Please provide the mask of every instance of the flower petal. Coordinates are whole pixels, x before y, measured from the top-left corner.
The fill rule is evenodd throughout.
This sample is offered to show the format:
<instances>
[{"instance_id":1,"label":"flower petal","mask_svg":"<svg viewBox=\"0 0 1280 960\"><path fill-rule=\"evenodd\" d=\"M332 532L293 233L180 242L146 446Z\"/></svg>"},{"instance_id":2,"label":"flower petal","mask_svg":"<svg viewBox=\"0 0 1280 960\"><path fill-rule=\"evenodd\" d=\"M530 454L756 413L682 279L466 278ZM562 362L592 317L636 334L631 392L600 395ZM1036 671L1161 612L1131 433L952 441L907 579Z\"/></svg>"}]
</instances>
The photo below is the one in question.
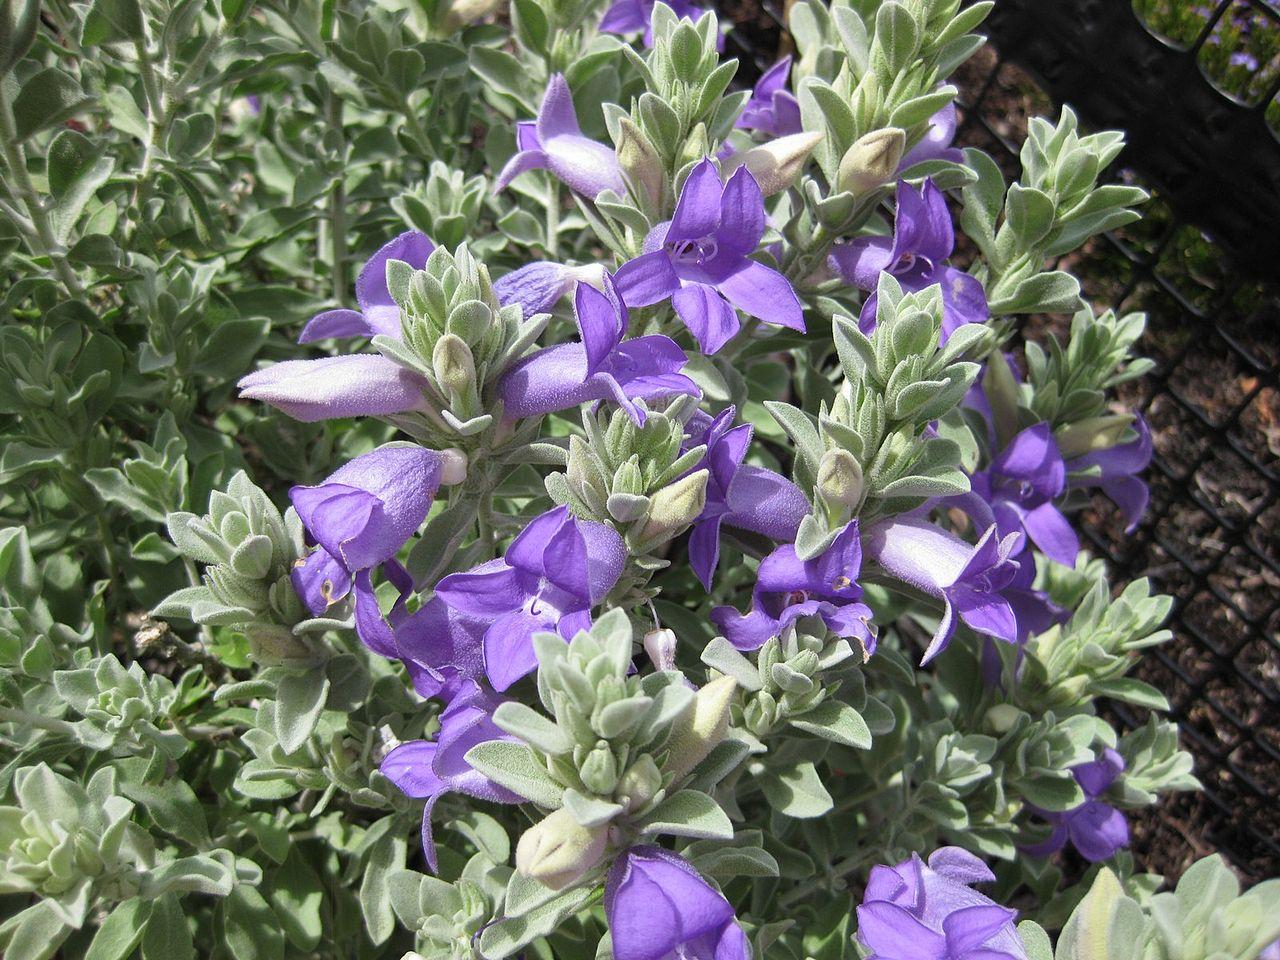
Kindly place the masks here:
<instances>
[{"instance_id":1,"label":"flower petal","mask_svg":"<svg viewBox=\"0 0 1280 960\"><path fill-rule=\"evenodd\" d=\"M366 262L357 279L356 286L357 301L363 311L367 312L370 307L378 305L395 307L395 303L388 289L386 279L386 266L388 261L393 259L406 262L415 269L422 269L435 248L433 241L421 231L410 230L402 233L385 244Z\"/></svg>"},{"instance_id":2,"label":"flower petal","mask_svg":"<svg viewBox=\"0 0 1280 960\"><path fill-rule=\"evenodd\" d=\"M304 422L355 416L375 416L406 412L424 407L426 379L379 355L356 354L308 360L283 361L243 377L238 383L241 398L261 400Z\"/></svg>"},{"instance_id":3,"label":"flower petal","mask_svg":"<svg viewBox=\"0 0 1280 960\"><path fill-rule=\"evenodd\" d=\"M666 237L668 243L685 240L700 240L713 234L720 223L723 188L718 174L712 161L704 158L692 170L684 184Z\"/></svg>"},{"instance_id":4,"label":"flower petal","mask_svg":"<svg viewBox=\"0 0 1280 960\"><path fill-rule=\"evenodd\" d=\"M806 330L802 307L791 284L782 274L756 261L746 261L742 267L718 282L717 289L738 309L765 322L801 332Z\"/></svg>"},{"instance_id":5,"label":"flower petal","mask_svg":"<svg viewBox=\"0 0 1280 960\"><path fill-rule=\"evenodd\" d=\"M673 295L672 302L677 314L693 335L703 353L714 354L738 332L740 324L734 309L713 288L701 283L689 283Z\"/></svg>"},{"instance_id":6,"label":"flower petal","mask_svg":"<svg viewBox=\"0 0 1280 960\"><path fill-rule=\"evenodd\" d=\"M569 135L580 136L581 132L572 98L572 94L563 74L557 73L550 78L538 112L536 127L539 139L545 148L547 141L553 137Z\"/></svg>"},{"instance_id":7,"label":"flower petal","mask_svg":"<svg viewBox=\"0 0 1280 960\"><path fill-rule=\"evenodd\" d=\"M745 165L735 170L724 187L720 205L720 222L715 234L720 249L745 258L754 252L764 232L765 226L764 198L757 182Z\"/></svg>"},{"instance_id":8,"label":"flower petal","mask_svg":"<svg viewBox=\"0 0 1280 960\"><path fill-rule=\"evenodd\" d=\"M629 261L618 268L613 278L622 299L629 307L636 308L650 305L666 299L680 289L681 283L665 250L660 249L644 254Z\"/></svg>"},{"instance_id":9,"label":"flower petal","mask_svg":"<svg viewBox=\"0 0 1280 960\"><path fill-rule=\"evenodd\" d=\"M341 338L357 336L371 337L375 334L362 312L346 308L325 311L316 315L309 320L298 337L298 343L303 344L329 338Z\"/></svg>"}]
</instances>

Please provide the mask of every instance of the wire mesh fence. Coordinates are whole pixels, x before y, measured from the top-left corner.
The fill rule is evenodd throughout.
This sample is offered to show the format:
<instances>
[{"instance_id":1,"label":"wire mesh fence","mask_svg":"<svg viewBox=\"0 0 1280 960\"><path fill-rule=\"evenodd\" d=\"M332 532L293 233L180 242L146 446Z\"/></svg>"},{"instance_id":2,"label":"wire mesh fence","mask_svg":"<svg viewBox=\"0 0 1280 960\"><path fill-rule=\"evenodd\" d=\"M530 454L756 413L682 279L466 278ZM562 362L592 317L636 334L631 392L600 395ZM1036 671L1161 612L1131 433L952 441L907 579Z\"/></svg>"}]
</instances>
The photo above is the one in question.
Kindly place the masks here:
<instances>
[{"instance_id":1,"label":"wire mesh fence","mask_svg":"<svg viewBox=\"0 0 1280 960\"><path fill-rule=\"evenodd\" d=\"M1143 677L1167 693L1206 790L1201 794L1172 797L1134 826L1135 849L1145 866L1174 877L1195 857L1219 849L1251 880L1280 874L1280 288L1280 144L1272 129L1280 85L1280 12L1263 0L1213 0L1188 12L1187 1L1137 0L1143 19L1128 4L1073 0L1049 6L1037 0L999 0L987 27L992 40L962 71L960 143L987 149L1013 176L1027 118L1069 103L1090 127L1126 129L1130 142L1110 176L1146 187L1153 195L1142 222L1097 239L1069 263L1095 305L1149 314L1142 349L1159 367L1126 397L1149 420L1155 448L1150 511L1138 530L1127 536L1110 508L1085 511L1086 538L1122 582L1145 575L1177 600L1171 621L1176 641L1145 659ZM747 82L785 50L787 41L777 0L723 6L736 25L728 38ZM1203 55L1208 47L1230 41L1225 25L1250 46L1253 68L1240 74L1237 50L1219 49L1216 61ZM1128 711L1116 711L1122 725L1142 721ZM1214 61L1235 69L1214 74ZM1031 318L1051 326L1063 318Z\"/></svg>"}]
</instances>

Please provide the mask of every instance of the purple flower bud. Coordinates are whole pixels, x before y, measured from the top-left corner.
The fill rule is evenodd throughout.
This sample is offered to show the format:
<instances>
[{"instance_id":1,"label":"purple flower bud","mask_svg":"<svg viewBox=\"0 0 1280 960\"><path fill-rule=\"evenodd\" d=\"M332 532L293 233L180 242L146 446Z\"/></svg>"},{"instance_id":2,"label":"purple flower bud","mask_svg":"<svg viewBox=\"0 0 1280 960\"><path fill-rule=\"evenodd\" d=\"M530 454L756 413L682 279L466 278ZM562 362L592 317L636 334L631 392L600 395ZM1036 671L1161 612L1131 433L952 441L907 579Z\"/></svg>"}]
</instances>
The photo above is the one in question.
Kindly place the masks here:
<instances>
[{"instance_id":1,"label":"purple flower bud","mask_svg":"<svg viewBox=\"0 0 1280 960\"><path fill-rule=\"evenodd\" d=\"M525 318L547 312L580 281L598 288L603 286L604 267L598 263L574 267L548 261L534 261L495 280L493 288L501 304L519 303Z\"/></svg>"},{"instance_id":2,"label":"purple flower bud","mask_svg":"<svg viewBox=\"0 0 1280 960\"><path fill-rule=\"evenodd\" d=\"M781 546L762 561L759 568L750 612L744 616L731 607L719 607L712 611L712 618L733 645L742 650L756 650L791 623L802 616L819 616L830 630L840 636L858 641L866 658L875 652L876 636L871 624L872 610L860 601L863 592L857 581L861 571L862 550L858 522L854 520L849 523L826 551L811 560L800 561L792 544Z\"/></svg>"},{"instance_id":3,"label":"purple flower bud","mask_svg":"<svg viewBox=\"0 0 1280 960\"><path fill-rule=\"evenodd\" d=\"M995 876L980 859L959 847L945 847L934 852L926 865L917 854L893 867L877 865L871 872L862 903L857 909L859 941L872 951L871 960L1028 960L1014 924L1017 912L998 905L970 887L974 883L995 881Z\"/></svg>"},{"instance_id":4,"label":"purple flower bud","mask_svg":"<svg viewBox=\"0 0 1280 960\"><path fill-rule=\"evenodd\" d=\"M401 234L382 246L362 268L356 283L356 296L359 310L337 309L319 313L308 322L298 338L298 343L306 343L321 339L357 336L372 337L379 334L401 339L400 309L390 294L386 280L386 264L392 259L406 262L415 269L422 269L435 248L434 242L421 231L411 230Z\"/></svg>"},{"instance_id":5,"label":"purple flower bud","mask_svg":"<svg viewBox=\"0 0 1280 960\"><path fill-rule=\"evenodd\" d=\"M433 872L439 870L430 816L437 801L447 793L456 792L478 799L507 804L524 802L524 798L496 784L472 768L465 758L471 748L482 742L515 739L501 731L492 721L492 713L503 700L471 682L449 705L440 716L440 729L435 741L412 741L404 743L389 752L381 764L381 770L406 796L426 799L422 824L422 842L427 863Z\"/></svg>"},{"instance_id":6,"label":"purple flower bud","mask_svg":"<svg viewBox=\"0 0 1280 960\"><path fill-rule=\"evenodd\" d=\"M550 80L535 122L523 121L517 124L517 152L502 169L495 183L495 190L502 190L516 177L529 170L546 169L576 192L593 200L606 189L625 197L626 188L618 161L613 149L583 135L577 119L571 93L563 75L555 73Z\"/></svg>"},{"instance_id":7,"label":"purple flower bud","mask_svg":"<svg viewBox=\"0 0 1280 960\"><path fill-rule=\"evenodd\" d=\"M621 537L608 525L574 519L563 506L536 517L514 540L503 557L480 565L472 571L448 575L436 586L436 596L456 612L487 623L483 638L484 662L487 675L496 690L504 690L537 667L532 640L533 633L543 631L557 632L567 640L591 626L591 608L601 602L617 582L628 555Z\"/></svg>"},{"instance_id":8,"label":"purple flower bud","mask_svg":"<svg viewBox=\"0 0 1280 960\"><path fill-rule=\"evenodd\" d=\"M1110 859L1116 851L1129 844L1129 828L1123 813L1098 799L1126 768L1125 760L1115 749L1107 748L1100 759L1071 768L1073 775L1085 794L1087 800L1077 808L1063 812L1049 812L1027 805L1030 809L1048 822L1052 828L1050 835L1041 843L1021 848L1024 852L1033 856L1045 857L1063 848L1069 840L1087 861L1096 862Z\"/></svg>"},{"instance_id":9,"label":"purple flower bud","mask_svg":"<svg viewBox=\"0 0 1280 960\"><path fill-rule=\"evenodd\" d=\"M951 146L957 132L957 113L955 103L950 102L929 119L929 127L924 137L902 157L898 170L905 170L914 165L931 160L942 159L958 163L963 162L963 151Z\"/></svg>"},{"instance_id":10,"label":"purple flower bud","mask_svg":"<svg viewBox=\"0 0 1280 960\"><path fill-rule=\"evenodd\" d=\"M760 188L746 166L738 168L723 187L713 161L704 158L693 170L685 182L672 220L654 228L645 242L645 253L620 267L615 279L623 300L631 307L642 307L671 298L673 307L704 353L714 354L741 328L735 308L765 322L805 332L802 307L789 281L782 274L749 257L757 248L765 228L764 200Z\"/></svg>"},{"instance_id":11,"label":"purple flower bud","mask_svg":"<svg viewBox=\"0 0 1280 960\"><path fill-rule=\"evenodd\" d=\"M521 360L504 375L497 386L508 418L523 418L573 408L585 402L612 399L622 406L639 426L644 424L646 411L634 402L678 394L701 395L696 383L680 373L688 359L675 342L659 334L622 341L628 325L628 313L608 274L603 277L603 293L580 281L575 292L575 311L581 342L547 347Z\"/></svg>"},{"instance_id":12,"label":"purple flower bud","mask_svg":"<svg viewBox=\"0 0 1280 960\"><path fill-rule=\"evenodd\" d=\"M709 885L686 860L674 853L654 846L633 846L615 861L606 880L605 907L615 960L667 960L677 957L693 960L749 960L751 953L745 934L736 922L734 911L724 896Z\"/></svg>"},{"instance_id":13,"label":"purple flower bud","mask_svg":"<svg viewBox=\"0 0 1280 960\"><path fill-rule=\"evenodd\" d=\"M427 409L423 391L429 386L425 378L379 355L357 354L309 360L284 361L246 375L238 383L241 398L260 400L303 422L358 416L380 416Z\"/></svg>"},{"instance_id":14,"label":"purple flower bud","mask_svg":"<svg viewBox=\"0 0 1280 960\"><path fill-rule=\"evenodd\" d=\"M1153 449L1150 431L1142 417L1137 416L1133 425L1138 435L1134 440L1108 449L1096 451L1071 460L1066 466L1069 474L1067 486L1071 488L1097 487L1122 510L1126 522L1126 532L1131 532L1136 528L1146 509L1149 499L1149 491L1146 483L1139 477L1148 467L1152 459Z\"/></svg>"}]
</instances>

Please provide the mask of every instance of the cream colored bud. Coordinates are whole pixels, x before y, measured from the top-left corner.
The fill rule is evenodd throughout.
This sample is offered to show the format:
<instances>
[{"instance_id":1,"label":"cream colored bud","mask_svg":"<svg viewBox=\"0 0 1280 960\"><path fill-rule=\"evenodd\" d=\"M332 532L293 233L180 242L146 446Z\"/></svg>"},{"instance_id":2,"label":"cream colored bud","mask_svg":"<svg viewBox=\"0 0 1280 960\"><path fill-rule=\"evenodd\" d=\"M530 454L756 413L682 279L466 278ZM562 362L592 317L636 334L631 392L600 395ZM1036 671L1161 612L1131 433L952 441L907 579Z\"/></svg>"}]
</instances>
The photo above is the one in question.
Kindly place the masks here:
<instances>
[{"instance_id":1,"label":"cream colored bud","mask_svg":"<svg viewBox=\"0 0 1280 960\"><path fill-rule=\"evenodd\" d=\"M862 500L865 487L862 468L856 458L845 449L832 449L825 452L820 460L817 484L819 492L827 502L857 509Z\"/></svg>"},{"instance_id":2,"label":"cream colored bud","mask_svg":"<svg viewBox=\"0 0 1280 960\"><path fill-rule=\"evenodd\" d=\"M737 152L727 160L721 172L726 178L739 167L745 166L755 179L765 197L771 196L793 185L799 177L813 151L823 138L824 134L816 132L806 132L787 136Z\"/></svg>"},{"instance_id":3,"label":"cream colored bud","mask_svg":"<svg viewBox=\"0 0 1280 960\"><path fill-rule=\"evenodd\" d=\"M836 179L836 190L857 195L866 194L891 180L899 167L904 152L906 141L905 132L898 128L889 127L871 132L863 136L848 149L840 162Z\"/></svg>"},{"instance_id":4,"label":"cream colored bud","mask_svg":"<svg viewBox=\"0 0 1280 960\"><path fill-rule=\"evenodd\" d=\"M467 344L459 337L451 333L445 333L437 341L433 349L432 360L433 371L440 385L452 399L465 396L475 388L476 373L473 355Z\"/></svg>"},{"instance_id":5,"label":"cream colored bud","mask_svg":"<svg viewBox=\"0 0 1280 960\"><path fill-rule=\"evenodd\" d=\"M689 773L724 739L728 729L732 699L737 688L736 680L728 676L722 676L704 685L695 697L693 706L675 722L667 747L669 755L664 771L677 780Z\"/></svg>"},{"instance_id":6,"label":"cream colored bud","mask_svg":"<svg viewBox=\"0 0 1280 960\"><path fill-rule=\"evenodd\" d=\"M502 0L454 0L449 6L445 22L446 28L451 31L457 29L466 24L474 23L497 10L502 4Z\"/></svg>"},{"instance_id":7,"label":"cream colored bud","mask_svg":"<svg viewBox=\"0 0 1280 960\"><path fill-rule=\"evenodd\" d=\"M1008 733L1014 726L1022 712L1011 704L997 704L989 709L986 714L986 718L992 729L1001 734Z\"/></svg>"},{"instance_id":8,"label":"cream colored bud","mask_svg":"<svg viewBox=\"0 0 1280 960\"><path fill-rule=\"evenodd\" d=\"M577 880L601 862L607 847L608 825L604 824L589 828L580 826L565 807L555 811L524 832L516 847L516 868L519 873L538 880L553 889L562 889Z\"/></svg>"},{"instance_id":9,"label":"cream colored bud","mask_svg":"<svg viewBox=\"0 0 1280 960\"><path fill-rule=\"evenodd\" d=\"M458 485L467 479L468 459L466 453L457 448L448 448L439 452L441 460L440 484L446 486Z\"/></svg>"},{"instance_id":10,"label":"cream colored bud","mask_svg":"<svg viewBox=\"0 0 1280 960\"><path fill-rule=\"evenodd\" d=\"M1097 450L1108 449L1117 445L1133 422L1133 416L1129 414L1114 414L1084 419L1055 432L1055 437L1061 457L1069 460Z\"/></svg>"},{"instance_id":11,"label":"cream colored bud","mask_svg":"<svg viewBox=\"0 0 1280 960\"><path fill-rule=\"evenodd\" d=\"M705 506L709 472L705 468L663 488L652 496L648 520L637 539L639 543L646 544L672 538L698 518Z\"/></svg>"},{"instance_id":12,"label":"cream colored bud","mask_svg":"<svg viewBox=\"0 0 1280 960\"><path fill-rule=\"evenodd\" d=\"M660 628L647 632L643 639L643 645L645 650L656 670L665 671L675 669L675 653L677 646L677 636L671 629Z\"/></svg>"},{"instance_id":13,"label":"cream colored bud","mask_svg":"<svg viewBox=\"0 0 1280 960\"><path fill-rule=\"evenodd\" d=\"M630 118L624 117L619 120L619 138L616 149L619 164L641 199L651 211L661 210L667 177L665 166L656 149L640 128Z\"/></svg>"}]
</instances>

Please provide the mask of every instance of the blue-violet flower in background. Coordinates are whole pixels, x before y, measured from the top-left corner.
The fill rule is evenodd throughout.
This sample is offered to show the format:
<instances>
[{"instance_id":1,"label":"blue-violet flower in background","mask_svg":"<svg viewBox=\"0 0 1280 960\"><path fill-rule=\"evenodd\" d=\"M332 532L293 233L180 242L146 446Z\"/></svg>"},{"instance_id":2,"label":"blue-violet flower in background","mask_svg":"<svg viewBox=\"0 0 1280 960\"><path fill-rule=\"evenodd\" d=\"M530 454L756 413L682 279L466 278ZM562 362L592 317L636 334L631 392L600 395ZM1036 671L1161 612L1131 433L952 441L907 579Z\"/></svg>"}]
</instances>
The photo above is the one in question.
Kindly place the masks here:
<instances>
[{"instance_id":1,"label":"blue-violet flower in background","mask_svg":"<svg viewBox=\"0 0 1280 960\"><path fill-rule=\"evenodd\" d=\"M860 601L862 590L857 581L861 571L862 551L858 521L849 522L822 555L806 561L800 561L792 544L782 545L760 562L750 610L745 616L731 607L719 607L712 611L712 619L735 647L741 650L756 650L799 617L818 615L833 633L860 642L865 659L875 652L876 634L871 624L872 610Z\"/></svg>"},{"instance_id":2,"label":"blue-violet flower in background","mask_svg":"<svg viewBox=\"0 0 1280 960\"><path fill-rule=\"evenodd\" d=\"M1129 844L1129 826L1122 812L1099 799L1125 769L1125 760L1116 750L1107 747L1100 759L1072 767L1072 773L1085 795L1086 801L1076 808L1063 812L1052 812L1030 808L1052 826L1051 834L1041 843L1020 848L1028 855L1044 857L1061 850L1069 840L1085 859L1093 863L1110 859L1116 851Z\"/></svg>"},{"instance_id":3,"label":"blue-violet flower in background","mask_svg":"<svg viewBox=\"0 0 1280 960\"><path fill-rule=\"evenodd\" d=\"M778 137L799 133L803 130L799 102L788 88L788 79L793 59L788 55L764 72L753 88L751 97L736 122L735 127L756 131Z\"/></svg>"}]
</instances>

